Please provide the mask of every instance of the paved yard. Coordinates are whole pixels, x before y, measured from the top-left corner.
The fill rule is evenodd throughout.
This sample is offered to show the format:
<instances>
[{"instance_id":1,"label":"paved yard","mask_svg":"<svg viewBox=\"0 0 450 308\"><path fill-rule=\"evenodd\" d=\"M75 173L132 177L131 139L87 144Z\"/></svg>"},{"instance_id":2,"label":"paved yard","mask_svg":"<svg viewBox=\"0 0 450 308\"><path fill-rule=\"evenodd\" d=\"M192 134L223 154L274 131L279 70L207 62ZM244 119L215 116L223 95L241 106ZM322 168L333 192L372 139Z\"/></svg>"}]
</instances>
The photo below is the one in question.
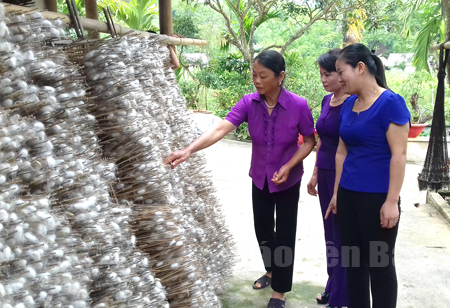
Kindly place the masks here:
<instances>
[{"instance_id":1,"label":"paved yard","mask_svg":"<svg viewBox=\"0 0 450 308\"><path fill-rule=\"evenodd\" d=\"M418 190L416 177L421 170L419 165L407 164L406 177L402 192L402 209L399 236L397 240L396 262L399 284L398 308L429 308L446 306L450 300L450 225L431 207L425 204L426 193ZM236 242L238 262L232 270L233 274L227 291L221 298L224 307L238 308L242 307L265 308L271 295L271 289L256 291L252 289L252 284L264 271L253 229L251 202L251 180L248 176L251 153L251 144L233 141L223 140L204 151L208 161L208 168L212 170L213 180L226 217L227 222ZM326 281L325 245L318 198L307 195L306 186L312 173L315 155L314 151L304 162L305 173L301 188L298 218L296 257L293 291L287 294L287 308L318 307L315 302L316 294L322 292ZM420 203L419 208L415 207L413 203Z\"/></svg>"}]
</instances>

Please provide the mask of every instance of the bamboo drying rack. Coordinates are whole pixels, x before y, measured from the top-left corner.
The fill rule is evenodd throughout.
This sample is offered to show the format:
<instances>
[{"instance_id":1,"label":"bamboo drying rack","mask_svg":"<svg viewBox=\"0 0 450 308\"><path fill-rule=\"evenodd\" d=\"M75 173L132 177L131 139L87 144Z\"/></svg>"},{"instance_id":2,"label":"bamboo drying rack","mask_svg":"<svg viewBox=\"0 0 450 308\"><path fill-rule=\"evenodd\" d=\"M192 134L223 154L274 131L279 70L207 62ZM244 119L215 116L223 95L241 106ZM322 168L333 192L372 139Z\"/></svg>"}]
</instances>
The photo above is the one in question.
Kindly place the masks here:
<instances>
[{"instance_id":1,"label":"bamboo drying rack","mask_svg":"<svg viewBox=\"0 0 450 308\"><path fill-rule=\"evenodd\" d=\"M206 46L208 41L188 38L180 38L164 35L160 35L143 31L136 30L124 27L118 24L114 24L118 35L132 34L142 37L149 37L156 38L161 43L173 45L185 45ZM81 24L85 30L91 30L106 33L110 33L107 24L104 22L87 18L80 18ZM48 19L59 19L70 27L72 27L72 22L69 16L64 14L48 11L40 11L43 16ZM15 12L30 13L37 10L35 9L4 3L6 13Z\"/></svg>"}]
</instances>

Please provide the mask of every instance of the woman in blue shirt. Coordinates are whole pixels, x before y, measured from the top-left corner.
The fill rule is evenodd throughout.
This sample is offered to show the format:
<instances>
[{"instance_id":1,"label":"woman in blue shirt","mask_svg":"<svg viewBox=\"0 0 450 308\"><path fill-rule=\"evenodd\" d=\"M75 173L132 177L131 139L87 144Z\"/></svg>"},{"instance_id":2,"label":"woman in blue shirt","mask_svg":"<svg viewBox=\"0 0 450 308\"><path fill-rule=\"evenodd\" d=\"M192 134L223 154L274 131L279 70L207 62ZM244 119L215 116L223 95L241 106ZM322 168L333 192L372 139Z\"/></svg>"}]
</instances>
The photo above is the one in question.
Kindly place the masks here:
<instances>
[{"instance_id":1,"label":"woman in blue shirt","mask_svg":"<svg viewBox=\"0 0 450 308\"><path fill-rule=\"evenodd\" d=\"M397 235L400 209L400 191L403 183L406 161L407 138L409 130L410 114L402 97L390 91L386 83L383 64L380 59L362 44L352 44L342 50L336 62L336 68L345 92L352 95L343 105L341 112L340 141L336 155L336 177L334 194L329 206L326 217L331 211L337 215L342 241L342 252L347 268L349 308L370 308L370 291L372 291L372 308L395 308L397 299L397 280L394 262L394 249Z\"/></svg>"}]
</instances>

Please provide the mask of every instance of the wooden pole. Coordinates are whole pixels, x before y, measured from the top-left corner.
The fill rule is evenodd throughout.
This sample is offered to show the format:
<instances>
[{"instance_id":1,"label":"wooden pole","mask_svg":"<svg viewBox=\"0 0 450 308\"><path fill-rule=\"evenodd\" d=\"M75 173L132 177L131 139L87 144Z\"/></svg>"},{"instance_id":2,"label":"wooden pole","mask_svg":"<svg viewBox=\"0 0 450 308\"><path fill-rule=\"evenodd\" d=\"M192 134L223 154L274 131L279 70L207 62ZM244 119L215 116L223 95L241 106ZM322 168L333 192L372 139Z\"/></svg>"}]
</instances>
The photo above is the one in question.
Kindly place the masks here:
<instances>
[{"instance_id":1,"label":"wooden pole","mask_svg":"<svg viewBox=\"0 0 450 308\"><path fill-rule=\"evenodd\" d=\"M47 10L53 12L57 12L57 0L45 0L45 6Z\"/></svg>"},{"instance_id":2,"label":"wooden pole","mask_svg":"<svg viewBox=\"0 0 450 308\"><path fill-rule=\"evenodd\" d=\"M171 0L159 0L159 7L160 29L160 33L162 34L169 35L173 33L172 12L172 5Z\"/></svg>"},{"instance_id":3,"label":"wooden pole","mask_svg":"<svg viewBox=\"0 0 450 308\"><path fill-rule=\"evenodd\" d=\"M139 37L150 37L164 44L177 45L188 45L205 46L209 43L204 40L195 39L187 38L178 38L165 35L159 35L142 31L130 29L119 25L120 24L115 24L116 30L118 35L122 35L129 34L133 33ZM85 30L93 30L104 33L109 33L108 29L107 24L101 21L84 18L80 18L80 22ZM50 19L59 19L68 25L71 25L71 21L69 16L64 14L47 11L43 11L42 14L45 18ZM36 11L35 10L21 6L15 5L5 5L5 13L14 12L21 12L25 14Z\"/></svg>"},{"instance_id":4,"label":"wooden pole","mask_svg":"<svg viewBox=\"0 0 450 308\"><path fill-rule=\"evenodd\" d=\"M97 0L85 0L85 3L86 17L93 20L99 20L98 9L97 4ZM88 38L91 39L100 39L100 33L96 31L90 30L88 32Z\"/></svg>"}]
</instances>

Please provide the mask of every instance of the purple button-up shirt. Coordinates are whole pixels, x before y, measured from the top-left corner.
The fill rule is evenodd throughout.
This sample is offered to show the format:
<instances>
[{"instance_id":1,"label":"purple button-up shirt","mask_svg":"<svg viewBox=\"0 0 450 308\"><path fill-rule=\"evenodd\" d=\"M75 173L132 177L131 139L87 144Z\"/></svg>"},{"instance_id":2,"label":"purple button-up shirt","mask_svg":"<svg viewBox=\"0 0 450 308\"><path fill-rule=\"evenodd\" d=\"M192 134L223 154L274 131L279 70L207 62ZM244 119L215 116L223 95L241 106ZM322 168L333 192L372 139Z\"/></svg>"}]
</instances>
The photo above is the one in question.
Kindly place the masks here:
<instances>
[{"instance_id":1,"label":"purple button-up shirt","mask_svg":"<svg viewBox=\"0 0 450 308\"><path fill-rule=\"evenodd\" d=\"M299 148L298 141L298 134L300 133L305 136L313 134L315 130L312 115L305 99L298 96L282 88L278 99L278 103L270 116L263 99L257 92L244 96L231 110L226 119L234 125L238 126L244 122L248 122L249 131L252 141L252 157L250 170L249 174L255 184L261 191L264 187L265 179L267 178L270 193L275 192L282 191L291 187L301 180L303 173L303 165L301 162L292 169L286 182L276 185L271 181L273 174L277 171L291 159Z\"/></svg>"}]
</instances>

